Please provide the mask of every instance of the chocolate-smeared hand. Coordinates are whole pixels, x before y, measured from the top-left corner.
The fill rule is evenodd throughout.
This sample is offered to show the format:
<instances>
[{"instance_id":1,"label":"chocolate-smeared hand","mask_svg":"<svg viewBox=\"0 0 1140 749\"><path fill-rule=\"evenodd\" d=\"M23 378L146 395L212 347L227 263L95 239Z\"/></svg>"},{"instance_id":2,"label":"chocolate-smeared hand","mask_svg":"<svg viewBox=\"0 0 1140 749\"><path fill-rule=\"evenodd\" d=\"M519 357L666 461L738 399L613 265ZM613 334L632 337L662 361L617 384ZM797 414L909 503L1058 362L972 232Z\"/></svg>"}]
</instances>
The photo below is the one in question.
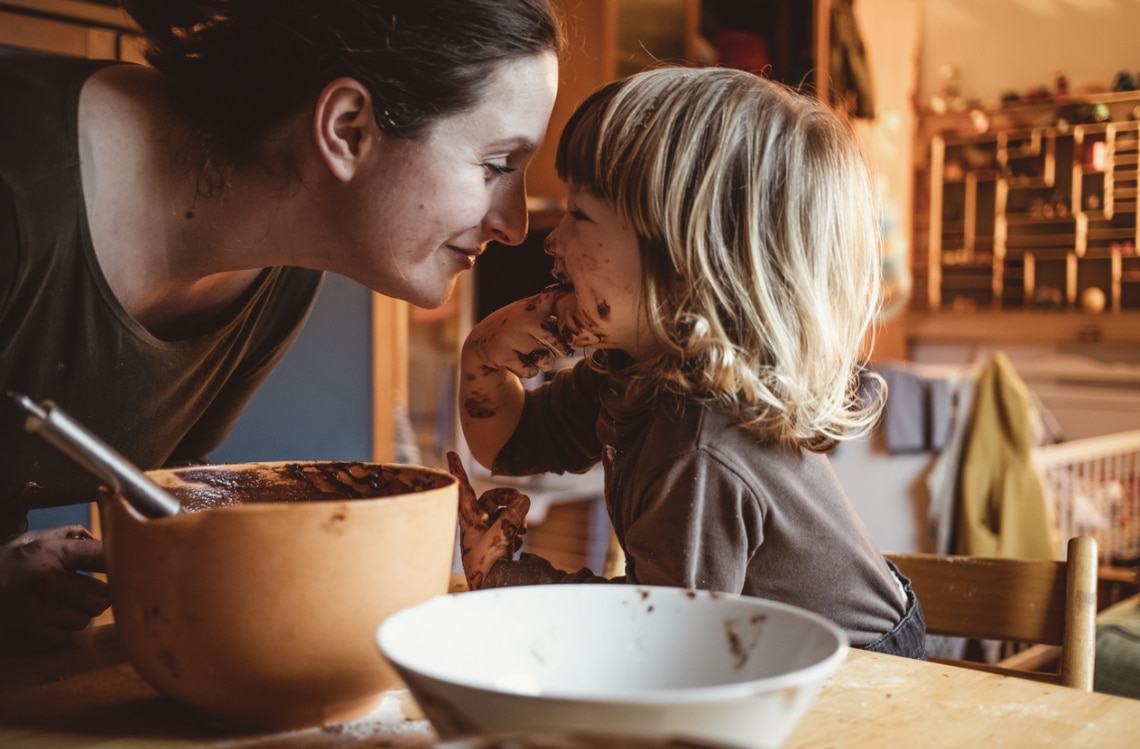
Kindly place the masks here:
<instances>
[{"instance_id":1,"label":"chocolate-smeared hand","mask_svg":"<svg viewBox=\"0 0 1140 749\"><path fill-rule=\"evenodd\" d=\"M552 369L559 358L571 355L574 351L560 330L559 322L554 313L558 299L569 295L565 289L552 285L536 295L520 300L493 312L481 321L471 332L467 344L478 353L478 361L484 371L493 372L504 369L521 378L528 378Z\"/></svg>"},{"instance_id":2,"label":"chocolate-smeared hand","mask_svg":"<svg viewBox=\"0 0 1140 749\"><path fill-rule=\"evenodd\" d=\"M595 310L592 314L578 307L578 299L571 293L560 293L554 297L554 313L550 319L555 322L552 334L564 346L571 348L587 348L597 346L605 341L604 336L597 332L598 320L607 316L608 312L602 309Z\"/></svg>"},{"instance_id":3,"label":"chocolate-smeared hand","mask_svg":"<svg viewBox=\"0 0 1140 749\"><path fill-rule=\"evenodd\" d=\"M492 566L500 559L510 559L522 546L522 537L526 532L525 518L530 506L529 497L515 489L507 487L495 487L477 497L459 457L455 452L447 452L449 471L459 482L459 507L458 516L462 565L469 588L474 591L481 587Z\"/></svg>"},{"instance_id":4,"label":"chocolate-smeared hand","mask_svg":"<svg viewBox=\"0 0 1140 749\"><path fill-rule=\"evenodd\" d=\"M84 573L105 570L102 543L81 526L72 526L28 531L0 546L0 653L25 653L61 647L70 640L71 633L86 628L93 617L104 611L110 604L108 584Z\"/></svg>"}]
</instances>

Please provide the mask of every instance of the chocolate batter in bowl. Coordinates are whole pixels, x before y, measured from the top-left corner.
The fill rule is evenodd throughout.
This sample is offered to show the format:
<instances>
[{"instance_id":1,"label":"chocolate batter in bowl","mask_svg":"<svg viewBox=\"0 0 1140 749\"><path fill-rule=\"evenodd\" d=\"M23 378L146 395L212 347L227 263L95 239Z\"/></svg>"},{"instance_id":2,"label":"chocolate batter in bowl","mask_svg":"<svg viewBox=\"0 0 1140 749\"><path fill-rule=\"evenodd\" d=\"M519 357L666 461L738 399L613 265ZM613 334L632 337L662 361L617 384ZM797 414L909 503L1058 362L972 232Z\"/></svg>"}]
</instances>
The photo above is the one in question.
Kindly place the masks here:
<instances>
[{"instance_id":1,"label":"chocolate batter in bowl","mask_svg":"<svg viewBox=\"0 0 1140 749\"><path fill-rule=\"evenodd\" d=\"M226 723L258 729L288 729L340 722L369 713L399 680L375 647L375 627L390 614L448 591L454 545L458 494L455 479L444 471L410 466L310 461L224 465L153 471L146 474L180 500L188 511L168 518L144 519L119 496L106 498L101 507L113 611L118 632L133 666L157 691Z\"/></svg>"}]
</instances>

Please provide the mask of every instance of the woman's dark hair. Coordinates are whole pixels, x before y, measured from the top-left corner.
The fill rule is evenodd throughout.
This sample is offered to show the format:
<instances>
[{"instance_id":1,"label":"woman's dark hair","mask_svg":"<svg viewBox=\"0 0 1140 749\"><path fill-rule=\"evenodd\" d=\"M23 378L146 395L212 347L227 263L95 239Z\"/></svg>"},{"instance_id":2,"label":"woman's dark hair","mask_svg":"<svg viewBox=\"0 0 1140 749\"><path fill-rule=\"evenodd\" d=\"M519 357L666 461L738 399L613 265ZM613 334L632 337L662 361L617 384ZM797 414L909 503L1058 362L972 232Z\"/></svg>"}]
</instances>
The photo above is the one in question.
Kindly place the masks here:
<instances>
[{"instance_id":1,"label":"woman's dark hair","mask_svg":"<svg viewBox=\"0 0 1140 749\"><path fill-rule=\"evenodd\" d=\"M249 159L256 143L289 116L309 106L327 83L340 77L352 77L371 90L377 122L384 133L415 139L436 119L468 109L480 101L490 72L502 62L535 54L562 51L563 39L559 20L549 0L122 0L123 7L135 19L148 41L146 60L170 80L176 105L206 141L211 159L234 163Z\"/></svg>"}]
</instances>

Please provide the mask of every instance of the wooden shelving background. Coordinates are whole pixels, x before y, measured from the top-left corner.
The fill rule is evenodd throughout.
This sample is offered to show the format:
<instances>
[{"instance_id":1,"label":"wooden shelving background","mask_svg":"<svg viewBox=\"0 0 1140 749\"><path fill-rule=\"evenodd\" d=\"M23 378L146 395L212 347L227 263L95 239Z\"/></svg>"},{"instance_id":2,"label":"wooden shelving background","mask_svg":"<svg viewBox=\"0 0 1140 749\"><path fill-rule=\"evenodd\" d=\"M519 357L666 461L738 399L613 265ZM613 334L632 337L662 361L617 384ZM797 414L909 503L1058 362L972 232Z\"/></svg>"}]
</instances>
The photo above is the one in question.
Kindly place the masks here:
<instances>
[{"instance_id":1,"label":"wooden shelving background","mask_svg":"<svg viewBox=\"0 0 1140 749\"><path fill-rule=\"evenodd\" d=\"M1139 92L1129 92L980 113L925 118L927 163L918 163L914 306L920 311L1057 311L1097 313L1096 290L1103 294L1105 313L1140 312L1140 226L1137 221L1137 181L1140 152ZM1098 122L1067 122L1098 104ZM997 125L984 133L969 133L969 121L992 121Z\"/></svg>"}]
</instances>

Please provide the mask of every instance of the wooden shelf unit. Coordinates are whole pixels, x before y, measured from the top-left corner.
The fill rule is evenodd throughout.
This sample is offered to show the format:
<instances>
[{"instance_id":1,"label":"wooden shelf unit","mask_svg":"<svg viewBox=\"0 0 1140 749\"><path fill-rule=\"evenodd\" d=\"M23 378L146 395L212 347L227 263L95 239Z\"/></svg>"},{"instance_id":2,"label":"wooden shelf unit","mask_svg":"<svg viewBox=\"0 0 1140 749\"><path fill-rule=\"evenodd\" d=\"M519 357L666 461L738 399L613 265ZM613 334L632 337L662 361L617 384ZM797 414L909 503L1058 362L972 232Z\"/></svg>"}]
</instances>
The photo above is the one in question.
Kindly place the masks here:
<instances>
[{"instance_id":1,"label":"wooden shelf unit","mask_svg":"<svg viewBox=\"0 0 1140 749\"><path fill-rule=\"evenodd\" d=\"M1140 225L1137 221L1138 172L1140 167L1140 122L1132 118L1140 103L1140 93L1107 95L1111 103L1107 121L1069 125L1054 118L1046 124L1006 124L1001 130L969 135L952 129L929 135L925 206L917 205L925 232L926 260L915 267L925 279L925 293L916 304L929 311L1036 310L1082 311L1083 292L1095 286L1105 294L1105 313L1140 312ZM1050 105L1060 113L1061 103Z\"/></svg>"},{"instance_id":2,"label":"wooden shelf unit","mask_svg":"<svg viewBox=\"0 0 1140 749\"><path fill-rule=\"evenodd\" d=\"M142 39L134 23L118 5L84 0L0 0L0 46L82 57L142 62Z\"/></svg>"}]
</instances>

